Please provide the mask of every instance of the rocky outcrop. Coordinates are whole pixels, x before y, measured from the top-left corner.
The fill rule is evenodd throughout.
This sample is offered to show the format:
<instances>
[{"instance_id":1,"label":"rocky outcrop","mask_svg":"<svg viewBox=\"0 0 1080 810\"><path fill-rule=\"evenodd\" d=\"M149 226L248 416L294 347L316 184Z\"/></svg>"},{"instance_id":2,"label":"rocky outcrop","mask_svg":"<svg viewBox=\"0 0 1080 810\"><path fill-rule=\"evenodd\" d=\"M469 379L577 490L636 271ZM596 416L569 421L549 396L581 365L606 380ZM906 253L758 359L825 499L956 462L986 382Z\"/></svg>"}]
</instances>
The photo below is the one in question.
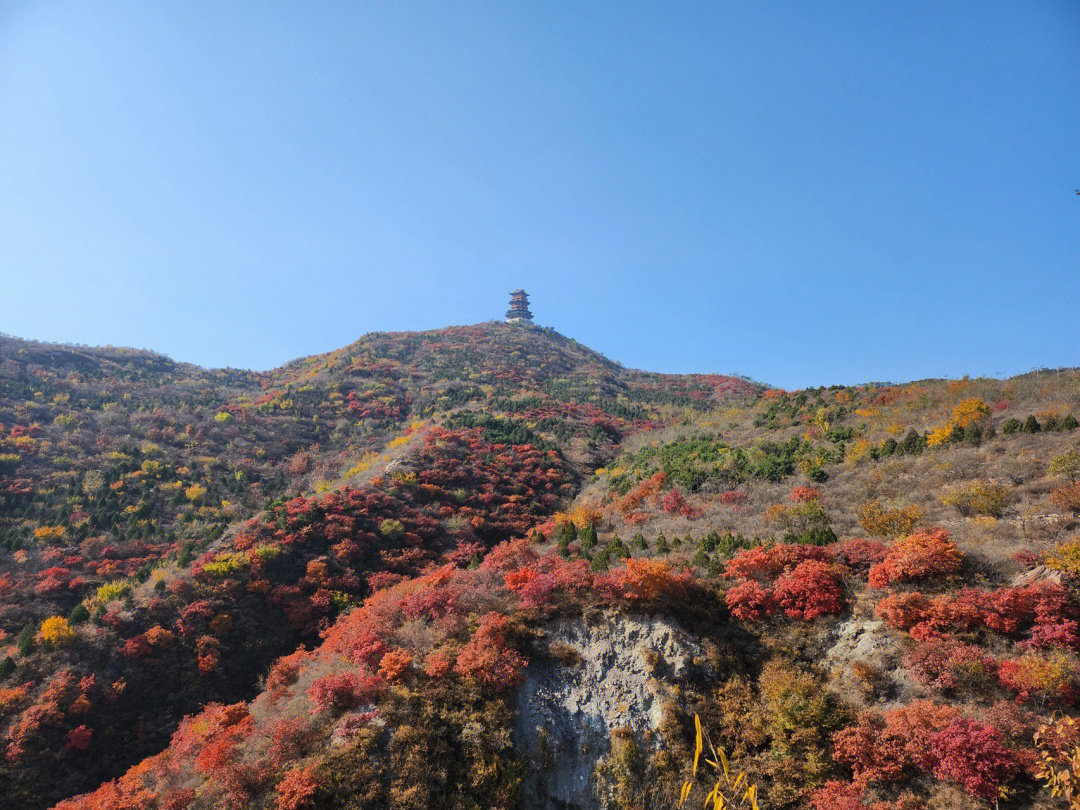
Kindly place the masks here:
<instances>
[{"instance_id":1,"label":"rocky outcrop","mask_svg":"<svg viewBox=\"0 0 1080 810\"><path fill-rule=\"evenodd\" d=\"M663 705L672 684L685 675L689 665L702 654L700 646L674 623L663 618L627 616L611 610L586 623L579 619L558 621L545 628L548 657L535 656L527 671L527 678L516 694L515 745L531 766L524 789L530 807L552 810L590 810L604 805L597 795L594 774L596 763L609 752L613 730L629 727L648 745L649 734L660 726Z\"/></svg>"}]
</instances>

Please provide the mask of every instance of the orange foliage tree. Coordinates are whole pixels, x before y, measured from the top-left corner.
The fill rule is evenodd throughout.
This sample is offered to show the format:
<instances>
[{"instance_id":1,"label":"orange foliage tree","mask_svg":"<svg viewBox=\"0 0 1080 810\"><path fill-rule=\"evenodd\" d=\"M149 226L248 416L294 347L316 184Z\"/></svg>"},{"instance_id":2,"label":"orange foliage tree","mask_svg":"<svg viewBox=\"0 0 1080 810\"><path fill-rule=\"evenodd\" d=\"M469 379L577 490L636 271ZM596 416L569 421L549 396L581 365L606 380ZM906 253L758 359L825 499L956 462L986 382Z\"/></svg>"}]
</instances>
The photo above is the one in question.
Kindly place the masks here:
<instances>
[{"instance_id":1,"label":"orange foliage tree","mask_svg":"<svg viewBox=\"0 0 1080 810\"><path fill-rule=\"evenodd\" d=\"M947 530L939 528L928 528L915 533L895 543L888 551L884 560L871 568L868 575L869 583L874 587L880 588L896 582L917 580L931 577L950 576L959 570L963 557Z\"/></svg>"}]
</instances>

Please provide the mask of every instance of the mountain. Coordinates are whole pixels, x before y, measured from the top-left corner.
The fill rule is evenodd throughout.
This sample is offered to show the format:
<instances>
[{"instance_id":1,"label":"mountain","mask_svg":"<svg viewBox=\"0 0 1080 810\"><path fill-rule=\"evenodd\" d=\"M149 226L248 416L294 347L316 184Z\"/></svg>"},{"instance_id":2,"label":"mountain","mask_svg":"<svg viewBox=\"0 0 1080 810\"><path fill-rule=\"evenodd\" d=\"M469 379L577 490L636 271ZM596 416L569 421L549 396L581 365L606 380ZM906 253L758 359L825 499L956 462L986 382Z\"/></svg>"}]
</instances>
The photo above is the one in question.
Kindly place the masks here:
<instances>
[{"instance_id":1,"label":"mountain","mask_svg":"<svg viewBox=\"0 0 1080 810\"><path fill-rule=\"evenodd\" d=\"M51 345L0 337L0 732L0 793L10 806L79 808L654 807L675 805L694 758L694 720L756 789L760 808L873 808L1055 806L1037 774L1039 756L1067 758L1078 678L1076 604L1080 373L1042 371L1007 380L942 380L784 391L724 375L668 375L629 370L553 331L524 324L491 323L415 333L380 333L266 373L200 369L148 352ZM689 800L702 801L710 786L699 772Z\"/></svg>"}]
</instances>

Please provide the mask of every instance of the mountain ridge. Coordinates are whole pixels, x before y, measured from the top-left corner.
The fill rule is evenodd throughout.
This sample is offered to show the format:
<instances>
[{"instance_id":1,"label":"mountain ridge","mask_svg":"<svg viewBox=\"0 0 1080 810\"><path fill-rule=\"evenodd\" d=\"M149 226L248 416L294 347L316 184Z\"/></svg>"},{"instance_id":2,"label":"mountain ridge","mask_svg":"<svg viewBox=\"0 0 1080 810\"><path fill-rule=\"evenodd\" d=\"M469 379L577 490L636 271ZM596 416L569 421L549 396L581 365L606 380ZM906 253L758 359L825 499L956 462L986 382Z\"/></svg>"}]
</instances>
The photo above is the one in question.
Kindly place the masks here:
<instances>
[{"instance_id":1,"label":"mountain ridge","mask_svg":"<svg viewBox=\"0 0 1080 810\"><path fill-rule=\"evenodd\" d=\"M695 711L755 776L766 807L803 807L823 790L856 795L843 779L851 765L831 740L880 699L900 709L928 698L1004 735L1013 765L1032 755L1031 729L993 707L1018 691L1008 666L1067 666L1073 638L1036 618L986 639L963 630L964 656L995 655L978 693L934 686L953 676L909 660L924 642L905 620L881 630L870 625L896 613L866 572L907 545L942 541L961 567L923 585L944 599L957 584L1018 600L1050 597L1016 578L1059 583L1052 620L1067 629L1076 605L1065 550L1077 524L1067 472L1080 406L1078 373L821 388L787 392L728 375L670 375L626 369L551 329L490 323L411 333L371 333L333 352L298 359L270 372L207 370L130 349L71 350L0 339L0 626L0 720L5 757L0 766L0 794L26 808L41 807L105 783L97 792L61 807L303 807L556 805L633 807L677 794ZM628 689L650 671L657 686L587 708L595 778L579 785L581 770L536 781L539 738L513 718L568 712L544 695L572 695L605 652L619 638L682 638L666 655L697 649L698 664L635 651L606 689ZM734 695L764 718L783 715L779 694L823 696L799 722L797 739L762 720L746 737L726 701ZM965 808L965 789L915 763L903 788ZM456 764L427 774L406 756L416 749L453 751ZM1005 769L995 775L1026 800L1040 801L1034 780ZM477 716L494 733L489 745L469 741ZM852 680L857 653L876 674ZM1072 710L1043 690L1044 705Z\"/></svg>"}]
</instances>

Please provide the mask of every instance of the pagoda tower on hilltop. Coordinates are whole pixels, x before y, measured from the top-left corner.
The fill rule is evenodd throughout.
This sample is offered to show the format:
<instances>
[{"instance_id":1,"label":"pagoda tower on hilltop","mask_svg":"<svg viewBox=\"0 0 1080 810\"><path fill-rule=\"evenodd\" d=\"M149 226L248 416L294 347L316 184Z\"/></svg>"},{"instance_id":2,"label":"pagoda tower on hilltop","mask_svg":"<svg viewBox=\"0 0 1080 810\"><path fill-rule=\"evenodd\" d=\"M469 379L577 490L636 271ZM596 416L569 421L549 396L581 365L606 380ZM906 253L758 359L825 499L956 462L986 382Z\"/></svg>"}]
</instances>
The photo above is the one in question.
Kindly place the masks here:
<instances>
[{"instance_id":1,"label":"pagoda tower on hilltop","mask_svg":"<svg viewBox=\"0 0 1080 810\"><path fill-rule=\"evenodd\" d=\"M528 293L521 289L517 289L511 293L509 308L506 314L506 321L510 323L532 323L534 317L529 309Z\"/></svg>"}]
</instances>

